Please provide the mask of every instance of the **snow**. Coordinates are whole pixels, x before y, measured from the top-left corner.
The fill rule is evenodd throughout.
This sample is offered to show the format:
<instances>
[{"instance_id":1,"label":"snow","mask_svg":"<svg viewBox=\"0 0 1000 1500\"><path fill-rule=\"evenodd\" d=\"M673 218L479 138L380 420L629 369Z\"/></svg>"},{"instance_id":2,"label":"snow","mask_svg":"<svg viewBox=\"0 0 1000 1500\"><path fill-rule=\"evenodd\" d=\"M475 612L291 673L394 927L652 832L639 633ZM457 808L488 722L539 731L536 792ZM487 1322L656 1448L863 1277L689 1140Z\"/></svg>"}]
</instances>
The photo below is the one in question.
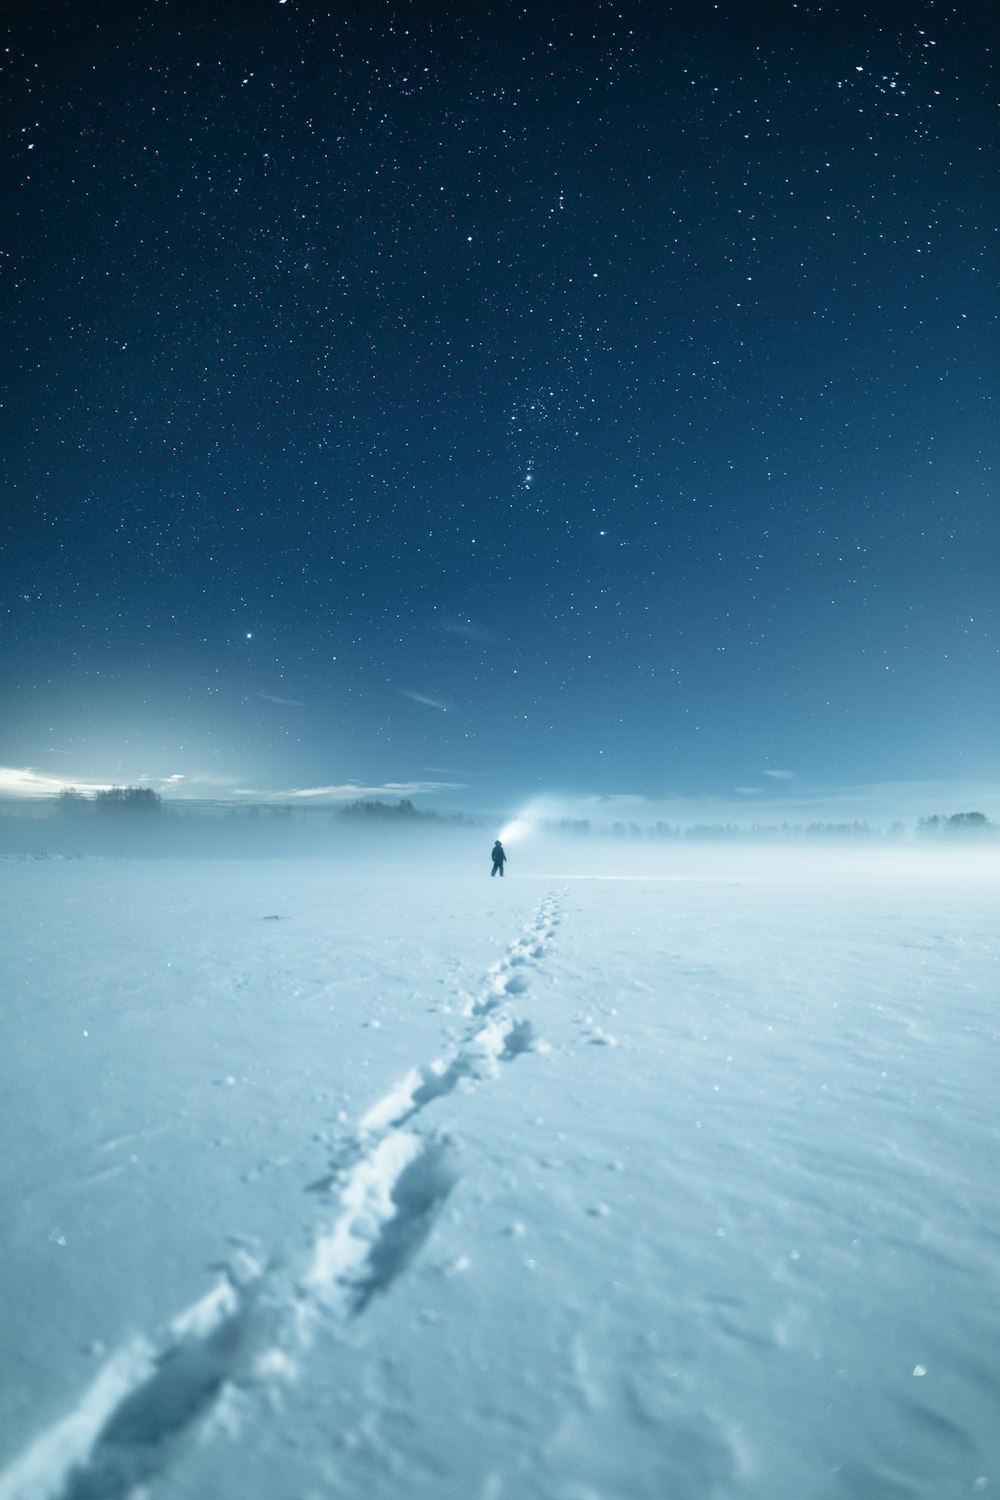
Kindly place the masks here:
<instances>
[{"instance_id":1,"label":"snow","mask_svg":"<svg viewBox=\"0 0 1000 1500\"><path fill-rule=\"evenodd\" d=\"M996 856L874 852L778 856L745 849L614 850L614 879L606 850L515 847L503 882L458 839L447 850L460 868L417 864L413 845L390 859L0 861L6 924L0 1077L3 1302L0 1306L0 1500L243 1500L343 1496L369 1500L707 1500L942 1500L1000 1489L1000 1295Z\"/></svg>"}]
</instances>

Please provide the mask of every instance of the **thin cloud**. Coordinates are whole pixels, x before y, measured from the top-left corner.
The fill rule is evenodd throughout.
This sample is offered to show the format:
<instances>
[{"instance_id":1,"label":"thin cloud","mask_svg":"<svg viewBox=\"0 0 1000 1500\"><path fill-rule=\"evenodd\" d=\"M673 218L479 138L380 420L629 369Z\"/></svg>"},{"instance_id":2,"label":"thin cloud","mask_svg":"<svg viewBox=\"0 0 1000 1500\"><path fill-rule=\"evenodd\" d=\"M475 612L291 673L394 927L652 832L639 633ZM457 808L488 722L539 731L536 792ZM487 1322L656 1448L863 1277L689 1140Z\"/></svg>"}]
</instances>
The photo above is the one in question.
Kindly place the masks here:
<instances>
[{"instance_id":1,"label":"thin cloud","mask_svg":"<svg viewBox=\"0 0 1000 1500\"><path fill-rule=\"evenodd\" d=\"M263 699L278 706L300 708L306 707L302 702L269 694L261 691L257 695Z\"/></svg>"},{"instance_id":2,"label":"thin cloud","mask_svg":"<svg viewBox=\"0 0 1000 1500\"><path fill-rule=\"evenodd\" d=\"M435 622L436 628L445 633L480 644L491 644L495 641L495 637L485 630L469 621L450 619L444 619Z\"/></svg>"},{"instance_id":3,"label":"thin cloud","mask_svg":"<svg viewBox=\"0 0 1000 1500\"><path fill-rule=\"evenodd\" d=\"M186 797L195 798L210 789L213 793L231 792L237 784L237 778L225 777L210 773L177 773L161 776L146 772L140 775L117 775L112 779L104 780L66 775L49 775L38 772L35 768L0 766L0 797L24 798L57 796L64 791L72 790L87 794L105 790L117 785L149 785L162 788L166 792L178 792L183 782Z\"/></svg>"},{"instance_id":4,"label":"thin cloud","mask_svg":"<svg viewBox=\"0 0 1000 1500\"><path fill-rule=\"evenodd\" d=\"M196 771L184 774L177 773L165 778L158 778L164 786L175 786L181 781L186 782L186 790L196 788L207 788L215 792L232 792L238 784L239 778L232 776L223 776L208 772L204 773ZM190 795L195 796L194 792L190 790Z\"/></svg>"},{"instance_id":5,"label":"thin cloud","mask_svg":"<svg viewBox=\"0 0 1000 1500\"><path fill-rule=\"evenodd\" d=\"M51 797L70 789L88 792L108 789L111 783L52 776L41 774L31 767L0 767L0 795L20 798L41 797Z\"/></svg>"},{"instance_id":6,"label":"thin cloud","mask_svg":"<svg viewBox=\"0 0 1000 1500\"><path fill-rule=\"evenodd\" d=\"M336 802L372 798L394 797L401 798L429 795L444 791L465 790L464 784L458 783L428 781L388 782L372 785L354 782L284 790L262 790L247 788L236 789L234 795L255 800L284 802L295 799L310 799Z\"/></svg>"},{"instance_id":7,"label":"thin cloud","mask_svg":"<svg viewBox=\"0 0 1000 1500\"><path fill-rule=\"evenodd\" d=\"M424 706L430 707L442 712L452 711L452 706L443 700L409 690L401 689L402 694L409 699Z\"/></svg>"},{"instance_id":8,"label":"thin cloud","mask_svg":"<svg viewBox=\"0 0 1000 1500\"><path fill-rule=\"evenodd\" d=\"M184 782L185 800L197 800L198 796L209 790L214 793L229 791L236 785L237 778L220 776L210 773L191 772L166 775L145 774L132 780L139 784L147 783L163 788L165 792L178 791Z\"/></svg>"},{"instance_id":9,"label":"thin cloud","mask_svg":"<svg viewBox=\"0 0 1000 1500\"><path fill-rule=\"evenodd\" d=\"M789 781L794 779L794 773L786 770L765 770L763 774L773 779Z\"/></svg>"}]
</instances>

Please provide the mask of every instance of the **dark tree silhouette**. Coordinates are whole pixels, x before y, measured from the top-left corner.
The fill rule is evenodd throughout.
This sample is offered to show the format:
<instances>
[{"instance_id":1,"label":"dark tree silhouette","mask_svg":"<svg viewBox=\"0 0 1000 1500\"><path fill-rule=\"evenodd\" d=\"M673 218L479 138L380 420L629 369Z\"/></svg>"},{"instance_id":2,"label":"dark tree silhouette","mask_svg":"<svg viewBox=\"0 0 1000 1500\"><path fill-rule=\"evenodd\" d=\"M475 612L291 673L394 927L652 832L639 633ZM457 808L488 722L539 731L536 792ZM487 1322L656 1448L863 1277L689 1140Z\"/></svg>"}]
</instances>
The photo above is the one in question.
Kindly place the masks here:
<instances>
[{"instance_id":1,"label":"dark tree silhouette","mask_svg":"<svg viewBox=\"0 0 1000 1500\"><path fill-rule=\"evenodd\" d=\"M61 814L67 814L73 816L86 812L91 805L89 799L82 793L74 788L65 788L59 795L57 801L58 809Z\"/></svg>"},{"instance_id":2,"label":"dark tree silhouette","mask_svg":"<svg viewBox=\"0 0 1000 1500\"><path fill-rule=\"evenodd\" d=\"M159 812L163 800L158 793L151 788L145 788L126 786L97 791L94 795L94 801L99 810L111 812L123 812L133 814L149 814Z\"/></svg>"}]
</instances>

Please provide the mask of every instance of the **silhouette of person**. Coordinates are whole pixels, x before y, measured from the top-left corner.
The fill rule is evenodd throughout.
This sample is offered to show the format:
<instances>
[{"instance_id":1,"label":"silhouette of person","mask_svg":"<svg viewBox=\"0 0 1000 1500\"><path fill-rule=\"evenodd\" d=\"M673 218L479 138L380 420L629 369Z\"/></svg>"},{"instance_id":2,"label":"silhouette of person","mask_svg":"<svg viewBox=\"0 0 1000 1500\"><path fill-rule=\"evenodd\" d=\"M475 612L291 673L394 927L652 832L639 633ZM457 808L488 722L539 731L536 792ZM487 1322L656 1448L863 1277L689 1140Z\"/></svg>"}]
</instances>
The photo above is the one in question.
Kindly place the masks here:
<instances>
[{"instance_id":1,"label":"silhouette of person","mask_svg":"<svg viewBox=\"0 0 1000 1500\"><path fill-rule=\"evenodd\" d=\"M493 863L491 871L491 878L499 873L502 879L504 875L504 866L507 858L501 842L498 838L493 847L492 854Z\"/></svg>"}]
</instances>

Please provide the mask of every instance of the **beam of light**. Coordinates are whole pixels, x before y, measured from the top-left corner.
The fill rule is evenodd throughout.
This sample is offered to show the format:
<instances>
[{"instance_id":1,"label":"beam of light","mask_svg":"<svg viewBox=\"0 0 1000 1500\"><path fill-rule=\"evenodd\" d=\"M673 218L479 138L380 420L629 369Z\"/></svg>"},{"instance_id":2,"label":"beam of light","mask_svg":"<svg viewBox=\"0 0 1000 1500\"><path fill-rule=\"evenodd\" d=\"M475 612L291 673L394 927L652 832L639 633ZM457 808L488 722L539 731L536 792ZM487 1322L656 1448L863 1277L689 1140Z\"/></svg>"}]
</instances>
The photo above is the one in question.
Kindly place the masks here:
<instances>
[{"instance_id":1,"label":"beam of light","mask_svg":"<svg viewBox=\"0 0 1000 1500\"><path fill-rule=\"evenodd\" d=\"M538 832L541 824L558 813L558 800L547 794L533 798L510 818L497 834L503 844L521 842Z\"/></svg>"},{"instance_id":2,"label":"beam of light","mask_svg":"<svg viewBox=\"0 0 1000 1500\"><path fill-rule=\"evenodd\" d=\"M498 836L499 840L504 844L515 843L527 836L533 826L530 820L520 817L516 817L503 826Z\"/></svg>"},{"instance_id":3,"label":"beam of light","mask_svg":"<svg viewBox=\"0 0 1000 1500\"><path fill-rule=\"evenodd\" d=\"M511 817L500 830L498 837L503 844L520 842L532 835L537 829L540 814L532 808L527 808Z\"/></svg>"}]
</instances>

